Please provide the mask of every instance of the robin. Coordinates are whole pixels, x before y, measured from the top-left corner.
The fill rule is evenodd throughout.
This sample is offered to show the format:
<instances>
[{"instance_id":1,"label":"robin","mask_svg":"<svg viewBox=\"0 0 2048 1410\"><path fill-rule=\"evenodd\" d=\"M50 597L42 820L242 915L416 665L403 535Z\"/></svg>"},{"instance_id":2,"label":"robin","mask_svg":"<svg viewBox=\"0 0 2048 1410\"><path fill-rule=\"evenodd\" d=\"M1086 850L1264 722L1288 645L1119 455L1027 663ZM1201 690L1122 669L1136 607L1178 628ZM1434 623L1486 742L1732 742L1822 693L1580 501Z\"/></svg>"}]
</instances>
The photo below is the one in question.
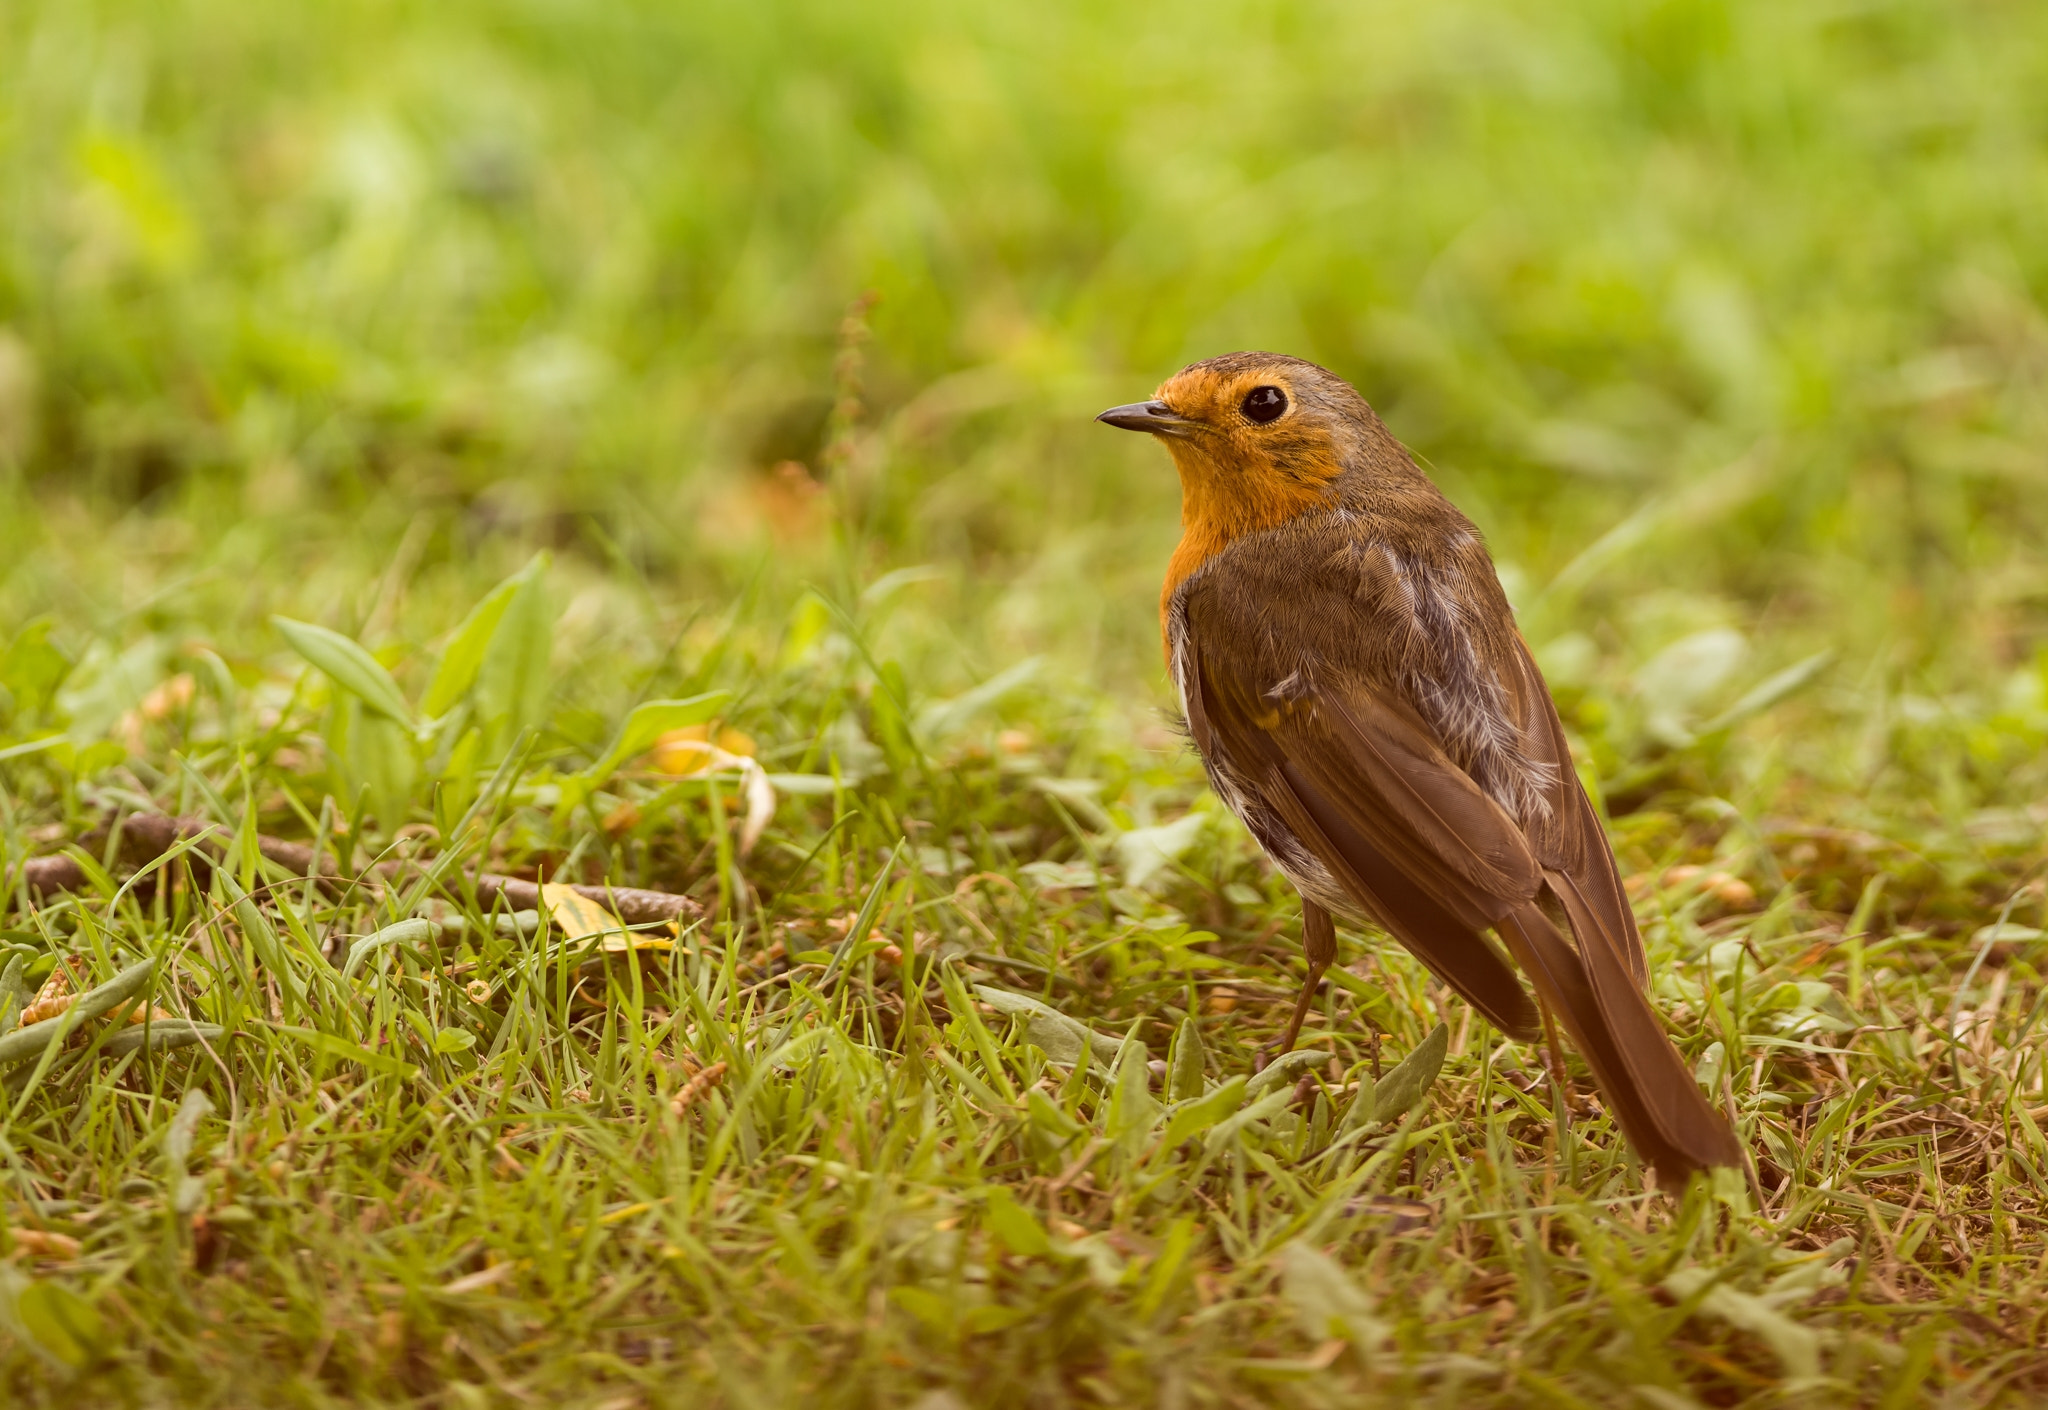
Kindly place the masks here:
<instances>
[{"instance_id":1,"label":"robin","mask_svg":"<svg viewBox=\"0 0 2048 1410\"><path fill-rule=\"evenodd\" d=\"M1333 916L1375 920L1505 1034L1531 1041L1554 1012L1585 1058L1609 1108L1640 1155L1671 1183L1700 1168L1741 1163L1734 1132L1706 1101L1649 1002L1647 957L1601 824L1574 771L1561 723L1475 526L1449 502L1351 386L1321 366L1288 356L1244 351L1192 364L1165 382L1151 401L1108 409L1097 420L1157 437L1172 455L1183 485L1183 534L1161 592L1162 637L1189 731L1214 787L1301 894L1308 975L1279 1048L1291 1048L1336 949ZM1536 989L1540 1012L1507 958Z\"/></svg>"}]
</instances>

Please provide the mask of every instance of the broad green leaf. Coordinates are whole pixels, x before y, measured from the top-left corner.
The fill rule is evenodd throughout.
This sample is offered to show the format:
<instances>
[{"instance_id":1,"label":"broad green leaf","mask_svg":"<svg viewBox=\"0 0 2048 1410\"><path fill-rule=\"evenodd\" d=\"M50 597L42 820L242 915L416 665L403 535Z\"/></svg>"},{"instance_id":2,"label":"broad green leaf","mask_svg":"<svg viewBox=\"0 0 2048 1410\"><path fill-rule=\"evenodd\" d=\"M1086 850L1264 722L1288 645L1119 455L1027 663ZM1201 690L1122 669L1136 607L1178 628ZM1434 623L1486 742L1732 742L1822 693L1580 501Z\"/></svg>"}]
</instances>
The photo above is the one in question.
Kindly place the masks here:
<instances>
[{"instance_id":1,"label":"broad green leaf","mask_svg":"<svg viewBox=\"0 0 2048 1410\"><path fill-rule=\"evenodd\" d=\"M99 1357L105 1345L105 1322L90 1303L58 1282L45 1280L31 1282L16 1295L14 1311L20 1323L40 1348L66 1365L80 1369Z\"/></svg>"},{"instance_id":2,"label":"broad green leaf","mask_svg":"<svg viewBox=\"0 0 2048 1410\"><path fill-rule=\"evenodd\" d=\"M1421 1101L1439 1076L1448 1046L1448 1029L1440 1022L1407 1057L1375 1085L1375 1119L1387 1125L1397 1121Z\"/></svg>"},{"instance_id":3,"label":"broad green leaf","mask_svg":"<svg viewBox=\"0 0 2048 1410\"><path fill-rule=\"evenodd\" d=\"M824 635L832 621L831 609L813 592L807 592L799 601L791 616L779 657L780 665L786 670L798 664Z\"/></svg>"},{"instance_id":4,"label":"broad green leaf","mask_svg":"<svg viewBox=\"0 0 2048 1410\"><path fill-rule=\"evenodd\" d=\"M1191 812L1174 822L1154 827L1138 828L1125 832L1116 839L1114 849L1128 886L1141 889L1156 876L1169 870L1175 860L1192 846L1209 822L1211 816L1202 812Z\"/></svg>"},{"instance_id":5,"label":"broad green leaf","mask_svg":"<svg viewBox=\"0 0 2048 1410\"><path fill-rule=\"evenodd\" d=\"M1173 1220L1164 1245L1154 1260L1148 1273L1136 1309L1140 1318L1149 1319L1158 1312L1186 1264L1194 1243L1197 1221L1186 1216Z\"/></svg>"},{"instance_id":6,"label":"broad green leaf","mask_svg":"<svg viewBox=\"0 0 2048 1410\"><path fill-rule=\"evenodd\" d=\"M418 771L418 751L414 735L396 723L379 715L366 715L359 720L355 733L353 765L361 782L369 788L373 813L387 832L396 830L407 821L412 793Z\"/></svg>"},{"instance_id":7,"label":"broad green leaf","mask_svg":"<svg viewBox=\"0 0 2048 1410\"><path fill-rule=\"evenodd\" d=\"M1042 1049L1051 1060L1066 1067L1077 1063L1084 1044L1097 1061L1106 1064L1114 1061L1120 1048L1118 1040L1103 1035L1066 1016L1035 998L986 985L974 985L977 997L1004 1013L1024 1017L1026 1040Z\"/></svg>"},{"instance_id":8,"label":"broad green leaf","mask_svg":"<svg viewBox=\"0 0 2048 1410\"><path fill-rule=\"evenodd\" d=\"M0 685L12 698L12 710L23 716L39 716L54 698L72 668L72 660L48 640L54 621L43 617L24 626L0 656Z\"/></svg>"},{"instance_id":9,"label":"broad green leaf","mask_svg":"<svg viewBox=\"0 0 2048 1410\"><path fill-rule=\"evenodd\" d=\"M1360 1127L1374 1124L1377 1120L1377 1083L1368 1075L1362 1075L1358 1083L1357 1090L1342 1119L1340 1131L1347 1132Z\"/></svg>"},{"instance_id":10,"label":"broad green leaf","mask_svg":"<svg viewBox=\"0 0 2048 1410\"><path fill-rule=\"evenodd\" d=\"M909 1285L903 1285L891 1289L888 1295L891 1300L929 1327L942 1333L950 1331L959 1305L954 1299L926 1289Z\"/></svg>"},{"instance_id":11,"label":"broad green leaf","mask_svg":"<svg viewBox=\"0 0 2048 1410\"><path fill-rule=\"evenodd\" d=\"M158 1018L145 1025L136 1024L104 1040L100 1050L106 1056L113 1059L144 1048L152 1052L163 1052L203 1042L214 1043L226 1036L226 1030L217 1025L176 1018L164 1019Z\"/></svg>"},{"instance_id":12,"label":"broad green leaf","mask_svg":"<svg viewBox=\"0 0 2048 1410\"><path fill-rule=\"evenodd\" d=\"M714 691L682 699L649 701L638 706L630 713L616 738L603 757L584 773L584 780L591 788L600 785L625 761L645 752L666 732L708 722L725 709L732 699L731 691Z\"/></svg>"},{"instance_id":13,"label":"broad green leaf","mask_svg":"<svg viewBox=\"0 0 2048 1410\"><path fill-rule=\"evenodd\" d=\"M1049 1237L1035 1215L1018 1203L1006 1187L992 1185L987 1192L986 1222L989 1228L1010 1252L1023 1256L1045 1256L1053 1251Z\"/></svg>"},{"instance_id":14,"label":"broad green leaf","mask_svg":"<svg viewBox=\"0 0 2048 1410\"><path fill-rule=\"evenodd\" d=\"M395 681L371 653L355 641L324 627L275 615L270 619L296 652L369 707L400 724L411 728L414 717Z\"/></svg>"},{"instance_id":15,"label":"broad green leaf","mask_svg":"<svg viewBox=\"0 0 2048 1410\"><path fill-rule=\"evenodd\" d=\"M1032 657L1018 663L979 685L952 699L927 705L917 714L916 725L921 736L934 741L949 738L962 731L978 714L1034 680L1043 665L1043 657Z\"/></svg>"},{"instance_id":16,"label":"broad green leaf","mask_svg":"<svg viewBox=\"0 0 2048 1410\"><path fill-rule=\"evenodd\" d=\"M1235 1114L1244 1103L1248 1080L1240 1074L1204 1096L1183 1102L1170 1109L1162 1145L1168 1151Z\"/></svg>"},{"instance_id":17,"label":"broad green leaf","mask_svg":"<svg viewBox=\"0 0 2048 1410\"><path fill-rule=\"evenodd\" d=\"M442 1054L454 1054L474 1047L476 1040L475 1034L467 1030L452 1028L442 1028L436 1033L433 1045L436 1051Z\"/></svg>"},{"instance_id":18,"label":"broad green leaf","mask_svg":"<svg viewBox=\"0 0 2048 1410\"><path fill-rule=\"evenodd\" d=\"M1350 1341L1362 1358L1370 1358L1387 1336L1387 1327L1375 1316L1371 1298L1337 1263L1304 1239L1293 1240L1280 1251L1282 1294L1293 1308L1303 1333L1318 1342L1334 1337Z\"/></svg>"},{"instance_id":19,"label":"broad green leaf","mask_svg":"<svg viewBox=\"0 0 2048 1410\"><path fill-rule=\"evenodd\" d=\"M437 718L451 709L474 682L488 646L527 569L501 582L470 610L444 649L420 706L423 715Z\"/></svg>"},{"instance_id":20,"label":"broad green leaf","mask_svg":"<svg viewBox=\"0 0 2048 1410\"><path fill-rule=\"evenodd\" d=\"M1147 1050L1134 1037L1123 1044L1116 1067L1115 1083L1104 1127L1105 1134L1113 1140L1134 1143L1153 1128L1161 1109L1159 1102L1150 1094Z\"/></svg>"},{"instance_id":21,"label":"broad green leaf","mask_svg":"<svg viewBox=\"0 0 2048 1410\"><path fill-rule=\"evenodd\" d=\"M1211 1127L1205 1142L1205 1150L1212 1153L1223 1149L1243 1131L1255 1123L1282 1112L1293 1099L1290 1087L1282 1086L1251 1102ZM1218 1091L1230 1090L1228 1086Z\"/></svg>"},{"instance_id":22,"label":"broad green leaf","mask_svg":"<svg viewBox=\"0 0 2048 1410\"><path fill-rule=\"evenodd\" d=\"M1014 1306L990 1303L972 1307L963 1315L962 1324L966 1330L975 1334L986 1334L1004 1330L1038 1314L1033 1306Z\"/></svg>"},{"instance_id":23,"label":"broad green leaf","mask_svg":"<svg viewBox=\"0 0 2048 1410\"><path fill-rule=\"evenodd\" d=\"M1041 1089L1034 1087L1026 1094L1027 1115L1032 1125L1058 1142L1068 1142L1085 1128L1071 1117Z\"/></svg>"},{"instance_id":24,"label":"broad green leaf","mask_svg":"<svg viewBox=\"0 0 2048 1410\"><path fill-rule=\"evenodd\" d=\"M15 952L10 957L3 972L0 972L0 1038L15 1028L21 1010L32 1000L33 993L24 976L25 958L21 952Z\"/></svg>"},{"instance_id":25,"label":"broad green leaf","mask_svg":"<svg viewBox=\"0 0 2048 1410\"><path fill-rule=\"evenodd\" d=\"M145 991L155 973L156 962L152 957L133 964L106 982L79 996L60 1014L16 1029L0 1040L0 1064L14 1063L41 1056L53 1036L70 1033L82 1024L107 1013Z\"/></svg>"},{"instance_id":26,"label":"broad green leaf","mask_svg":"<svg viewBox=\"0 0 2048 1410\"><path fill-rule=\"evenodd\" d=\"M1330 1056L1327 1052L1310 1049L1298 1049L1276 1056L1265 1068L1249 1080L1248 1097L1256 1098L1277 1086L1292 1085L1304 1072L1328 1062Z\"/></svg>"},{"instance_id":27,"label":"broad green leaf","mask_svg":"<svg viewBox=\"0 0 2048 1410\"><path fill-rule=\"evenodd\" d=\"M1680 1303L1691 1302L1701 1312L1757 1337L1772 1349L1787 1377L1812 1378L1820 1373L1820 1342L1816 1332L1784 1315L1768 1301L1718 1282L1716 1272L1696 1266L1678 1269L1663 1280L1663 1289Z\"/></svg>"},{"instance_id":28,"label":"broad green leaf","mask_svg":"<svg viewBox=\"0 0 2048 1410\"><path fill-rule=\"evenodd\" d=\"M421 918L412 918L395 923L354 941L349 947L342 969L343 978L352 978L365 961L378 950L399 944L421 947L431 944L436 934L436 928L432 921Z\"/></svg>"},{"instance_id":29,"label":"broad green leaf","mask_svg":"<svg viewBox=\"0 0 2048 1410\"><path fill-rule=\"evenodd\" d=\"M538 554L513 580L515 587L495 627L478 668L474 688L478 711L487 739L487 756L498 758L523 731L539 722L550 688L549 666L554 621L547 602L544 579L547 556Z\"/></svg>"},{"instance_id":30,"label":"broad green leaf","mask_svg":"<svg viewBox=\"0 0 2048 1410\"><path fill-rule=\"evenodd\" d=\"M1191 1015L1183 1019L1170 1046L1168 1061L1167 1096L1170 1101L1181 1101L1201 1096L1204 1085L1205 1051L1196 1019Z\"/></svg>"}]
</instances>

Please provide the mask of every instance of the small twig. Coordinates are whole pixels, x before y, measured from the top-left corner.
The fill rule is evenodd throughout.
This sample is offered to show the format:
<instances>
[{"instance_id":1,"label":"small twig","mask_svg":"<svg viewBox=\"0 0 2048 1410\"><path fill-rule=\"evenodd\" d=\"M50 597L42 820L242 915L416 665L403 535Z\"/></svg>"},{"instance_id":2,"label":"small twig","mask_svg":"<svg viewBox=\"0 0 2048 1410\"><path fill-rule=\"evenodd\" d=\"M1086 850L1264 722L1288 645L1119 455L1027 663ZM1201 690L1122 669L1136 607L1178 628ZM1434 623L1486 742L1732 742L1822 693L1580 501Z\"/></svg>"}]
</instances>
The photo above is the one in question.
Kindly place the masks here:
<instances>
[{"instance_id":1,"label":"small twig","mask_svg":"<svg viewBox=\"0 0 2048 1410\"><path fill-rule=\"evenodd\" d=\"M177 842L192 838L207 838L196 851L218 862L226 848L207 834L227 830L202 819L138 813L122 820L121 857L134 865L143 865L170 850ZM574 885L575 893L608 907L627 924L642 924L702 915L702 908L692 897L638 888ZM361 884L376 895L382 890L376 880L344 878L331 857L319 855L311 844L260 836L257 841L262 857L300 877L311 877L331 894L343 893L350 884ZM486 908L501 900L512 910L541 910L540 883L483 871L446 879L439 889L459 895L465 882L473 889L478 903ZM28 859L20 877L30 896L38 898L86 889L89 880L77 859L62 854ZM394 861L376 864L370 873L380 880L401 877L408 864Z\"/></svg>"}]
</instances>

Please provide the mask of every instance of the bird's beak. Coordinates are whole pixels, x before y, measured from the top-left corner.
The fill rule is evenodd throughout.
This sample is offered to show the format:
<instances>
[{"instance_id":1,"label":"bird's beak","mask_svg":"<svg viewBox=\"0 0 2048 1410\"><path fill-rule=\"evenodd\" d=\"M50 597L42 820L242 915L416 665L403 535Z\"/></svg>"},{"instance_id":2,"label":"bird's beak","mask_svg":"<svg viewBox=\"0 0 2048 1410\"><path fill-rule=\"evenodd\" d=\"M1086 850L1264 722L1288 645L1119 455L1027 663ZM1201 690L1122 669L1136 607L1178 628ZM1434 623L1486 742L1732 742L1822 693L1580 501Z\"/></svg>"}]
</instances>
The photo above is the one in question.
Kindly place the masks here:
<instances>
[{"instance_id":1,"label":"bird's beak","mask_svg":"<svg viewBox=\"0 0 2048 1410\"><path fill-rule=\"evenodd\" d=\"M1160 434L1180 434L1194 426L1195 422L1179 415L1163 402L1155 400L1110 408L1097 416L1095 420L1122 429Z\"/></svg>"}]
</instances>

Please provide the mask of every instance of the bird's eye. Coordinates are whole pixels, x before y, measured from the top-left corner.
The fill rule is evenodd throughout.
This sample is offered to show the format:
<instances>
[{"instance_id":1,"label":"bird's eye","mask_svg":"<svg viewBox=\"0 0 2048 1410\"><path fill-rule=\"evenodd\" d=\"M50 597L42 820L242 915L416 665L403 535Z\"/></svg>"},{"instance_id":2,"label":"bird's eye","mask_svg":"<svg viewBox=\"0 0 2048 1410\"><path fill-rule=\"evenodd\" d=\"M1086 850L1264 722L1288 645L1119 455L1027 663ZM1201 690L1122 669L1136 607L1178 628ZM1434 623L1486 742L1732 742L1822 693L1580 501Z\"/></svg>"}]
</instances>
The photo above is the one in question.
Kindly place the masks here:
<instances>
[{"instance_id":1,"label":"bird's eye","mask_svg":"<svg viewBox=\"0 0 2048 1410\"><path fill-rule=\"evenodd\" d=\"M1249 419L1258 423L1268 423L1278 418L1286 409L1288 404L1286 395L1278 386L1265 385L1254 388L1241 403L1241 411Z\"/></svg>"}]
</instances>

